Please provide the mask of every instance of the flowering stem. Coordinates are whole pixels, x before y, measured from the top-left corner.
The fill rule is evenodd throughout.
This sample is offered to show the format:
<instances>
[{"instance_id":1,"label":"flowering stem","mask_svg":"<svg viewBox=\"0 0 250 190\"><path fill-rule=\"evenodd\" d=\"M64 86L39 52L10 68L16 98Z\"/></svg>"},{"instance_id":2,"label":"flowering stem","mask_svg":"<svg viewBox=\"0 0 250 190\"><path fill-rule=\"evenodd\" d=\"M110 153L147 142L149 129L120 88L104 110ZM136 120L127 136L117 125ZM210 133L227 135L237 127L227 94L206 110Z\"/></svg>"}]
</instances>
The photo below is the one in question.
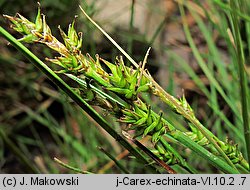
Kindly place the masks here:
<instances>
[{"instance_id":1,"label":"flowering stem","mask_svg":"<svg viewBox=\"0 0 250 190\"><path fill-rule=\"evenodd\" d=\"M228 163L230 166L237 170L235 166L234 165L221 148L220 148L215 139L216 139L214 135L212 133L208 133L206 128L200 123L196 117L194 117L187 112L179 103L176 99L165 91L150 75L144 71L142 71L144 76L152 82L152 86L156 92L159 97L167 104L176 108L177 112L178 112L185 118L193 124L196 128L200 130L205 137L209 140L221 155ZM83 10L81 6L80 7L80 8L83 14L99 29L124 56L137 68L139 68L139 66L129 54L125 52L121 46L116 42L93 20L89 17L87 13Z\"/></svg>"},{"instance_id":2,"label":"flowering stem","mask_svg":"<svg viewBox=\"0 0 250 190\"><path fill-rule=\"evenodd\" d=\"M24 54L25 58L26 57L37 67L52 81L60 88L70 97L87 113L104 129L115 139L132 154L143 164L147 165L151 170L153 173L157 172L155 168L151 165L148 162L146 158L127 141L115 131L107 121L103 118L85 101L74 91L56 74L45 64L21 43L18 41L10 34L0 26L0 34L6 38L14 47Z\"/></svg>"}]
</instances>

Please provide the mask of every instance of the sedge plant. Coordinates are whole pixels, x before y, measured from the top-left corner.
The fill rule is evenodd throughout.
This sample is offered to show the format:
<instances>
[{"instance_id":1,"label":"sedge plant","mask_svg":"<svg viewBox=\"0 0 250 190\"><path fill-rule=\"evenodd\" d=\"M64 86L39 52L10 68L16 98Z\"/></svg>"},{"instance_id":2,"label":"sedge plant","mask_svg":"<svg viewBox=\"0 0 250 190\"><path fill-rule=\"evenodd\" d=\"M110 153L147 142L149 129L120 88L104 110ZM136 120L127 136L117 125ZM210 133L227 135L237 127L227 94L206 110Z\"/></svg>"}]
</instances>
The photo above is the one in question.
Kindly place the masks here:
<instances>
[{"instance_id":1,"label":"sedge plant","mask_svg":"<svg viewBox=\"0 0 250 190\"><path fill-rule=\"evenodd\" d=\"M21 51L53 81L60 87L94 119L120 143L133 154L142 162L147 163L147 159L131 146L102 118L93 109L90 105L99 106L111 115L116 118L118 122L126 126L122 130L125 137L133 142L144 152L163 168L167 168L167 173L175 173L175 171L168 166L178 165L191 173L197 173L196 169L189 163L186 162L185 158L172 143L174 141L180 145L190 149L196 154L200 156L222 172L227 173L240 173L238 165L246 170L250 169L247 160L244 158L237 145L227 141L225 142L221 140L199 122L193 110L184 96L178 99L164 91L160 85L156 83L150 74L145 68L149 51L146 54L144 59L141 63L136 63L110 36L81 9L85 15L122 53L131 63L135 67L130 67L126 66L122 56L117 56L114 64L96 55L94 59L88 54L83 56L81 49L83 41L82 37L82 33L77 33L75 29L76 18L70 25L66 34L59 26L59 31L63 39L63 44L53 35L39 7L37 16L34 23L19 14L15 17L3 15L12 22L12 28L23 35L22 39L17 40L1 27L0 32L8 41ZM190 130L186 131L182 131L177 128L169 121L164 116L165 113L161 111L157 114L152 108L152 106L141 98L141 93L148 93L158 97L171 108L173 112L181 115L187 121ZM40 43L57 52L61 56L45 59L53 64L58 65L61 69L54 72L19 42L32 43ZM146 136L150 138L151 144L150 148L150 153L141 146L136 139L140 139ZM73 88L67 85L57 74L64 75L72 79L78 86Z\"/></svg>"}]
</instances>

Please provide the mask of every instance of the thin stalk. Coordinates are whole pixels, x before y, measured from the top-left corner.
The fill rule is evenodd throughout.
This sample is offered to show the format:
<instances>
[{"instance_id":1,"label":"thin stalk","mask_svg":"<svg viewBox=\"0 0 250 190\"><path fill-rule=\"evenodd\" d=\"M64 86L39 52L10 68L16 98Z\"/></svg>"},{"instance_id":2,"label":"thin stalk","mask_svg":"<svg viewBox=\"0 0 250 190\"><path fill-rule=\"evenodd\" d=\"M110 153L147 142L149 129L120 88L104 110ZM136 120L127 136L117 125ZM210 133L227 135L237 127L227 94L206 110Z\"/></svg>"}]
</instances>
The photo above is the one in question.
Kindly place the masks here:
<instances>
[{"instance_id":1,"label":"thin stalk","mask_svg":"<svg viewBox=\"0 0 250 190\"><path fill-rule=\"evenodd\" d=\"M190 11L190 12L194 18L198 26L206 41L208 49L211 55L211 62L212 60L214 66L217 67L218 71L218 78L222 79L220 81L220 82L225 88L229 90L231 86L228 82L228 76L226 68L224 63L221 58L220 53L217 48L212 35L213 35L213 32L211 30L201 18L198 14L191 10ZM215 76L215 73L212 68L212 65L209 69L211 73L211 75ZM212 84L211 82L211 86L214 86L213 82ZM206 11L206 15L209 16L209 15Z\"/></svg>"},{"instance_id":2,"label":"thin stalk","mask_svg":"<svg viewBox=\"0 0 250 190\"><path fill-rule=\"evenodd\" d=\"M165 24L167 20L167 16L165 16L161 23L159 25L156 29L153 35L152 36L152 37L149 41L149 46L153 46L152 45L155 41L157 37L165 25Z\"/></svg>"},{"instance_id":3,"label":"thin stalk","mask_svg":"<svg viewBox=\"0 0 250 190\"><path fill-rule=\"evenodd\" d=\"M134 18L135 4L135 0L132 0L131 3L131 10L130 17L129 28L129 32L130 32L132 33L134 29ZM133 41L133 37L132 39L131 34L128 38L128 53L131 54L132 54Z\"/></svg>"},{"instance_id":4,"label":"thin stalk","mask_svg":"<svg viewBox=\"0 0 250 190\"><path fill-rule=\"evenodd\" d=\"M235 31L234 35L235 39L235 46L236 50L238 67L239 71L240 87L241 96L242 112L244 131L244 135L246 144L247 158L249 165L250 163L250 128L249 124L248 105L248 90L246 75L244 67L245 63L245 59L241 37L239 29L239 21L237 16L235 12L231 12L231 13L233 25ZM234 0L230 0L230 5L233 10L236 10L237 8L236 2Z\"/></svg>"},{"instance_id":5,"label":"thin stalk","mask_svg":"<svg viewBox=\"0 0 250 190\"><path fill-rule=\"evenodd\" d=\"M112 39L113 38L108 35L110 34L108 34L93 20L91 18L83 9L81 6L79 6L82 12L90 22L100 30L105 36L106 37L113 43L111 44L115 44L114 45L128 60L137 68L139 68L139 66L127 52L122 48L121 47L116 41Z\"/></svg>"},{"instance_id":6,"label":"thin stalk","mask_svg":"<svg viewBox=\"0 0 250 190\"><path fill-rule=\"evenodd\" d=\"M137 150L128 142L117 133L106 120L102 117L85 101L68 85L56 74L45 64L30 51L21 43L18 41L10 34L4 29L0 26L0 34L4 37L18 50L23 53L25 57L26 57L37 67L52 81L60 88L70 97L87 113L105 130L115 139L125 148L139 160L144 164L147 164L150 169L154 172L156 172L155 168L152 166L148 165L148 162L145 156L144 156Z\"/></svg>"},{"instance_id":7,"label":"thin stalk","mask_svg":"<svg viewBox=\"0 0 250 190\"><path fill-rule=\"evenodd\" d=\"M100 150L110 158L116 165L123 173L128 174L130 173L117 159L104 149L101 147L99 147L99 151Z\"/></svg>"},{"instance_id":8,"label":"thin stalk","mask_svg":"<svg viewBox=\"0 0 250 190\"><path fill-rule=\"evenodd\" d=\"M247 55L249 58L250 54L250 37L249 39L250 33L250 22L245 22L244 25L245 23L245 27L246 29L245 34L247 37L247 45L248 55ZM249 9L250 4L248 0L248 2L245 0L243 0L241 3L243 4L238 7L241 8L243 13L247 15L250 13L250 7Z\"/></svg>"},{"instance_id":9,"label":"thin stalk","mask_svg":"<svg viewBox=\"0 0 250 190\"><path fill-rule=\"evenodd\" d=\"M184 31L186 35L187 41L188 41L190 46L197 61L197 62L209 80L214 86L234 113L237 118L240 119L241 119L238 113L238 111L236 107L230 99L229 99L224 91L220 85L212 74L207 66L207 65L201 56L192 38L188 25L186 20L185 15L184 9L182 4L180 4L180 10L183 20L183 25Z\"/></svg>"},{"instance_id":10,"label":"thin stalk","mask_svg":"<svg viewBox=\"0 0 250 190\"><path fill-rule=\"evenodd\" d=\"M216 141L214 139L215 137L210 133L208 131L198 120L199 119L195 118L179 104L176 99L165 91L155 80L144 71L143 70L143 75L149 79L152 83L159 93L158 94L163 101L167 104L169 105L169 104L173 105L180 114L189 121L200 130L205 137L210 141L221 155L228 163L231 167L237 170L234 165L224 152L218 145ZM82 12L89 20L95 26L102 32L105 36L131 63L137 68L139 68L139 66L134 60L118 43L113 40L111 36L104 31L96 22L89 17L87 13L83 10L81 6L79 6Z\"/></svg>"},{"instance_id":11,"label":"thin stalk","mask_svg":"<svg viewBox=\"0 0 250 190\"><path fill-rule=\"evenodd\" d=\"M56 162L60 165L77 173L86 174L94 174L92 173L87 171L83 171L77 168L71 166L63 162L55 157L54 160Z\"/></svg>"}]
</instances>

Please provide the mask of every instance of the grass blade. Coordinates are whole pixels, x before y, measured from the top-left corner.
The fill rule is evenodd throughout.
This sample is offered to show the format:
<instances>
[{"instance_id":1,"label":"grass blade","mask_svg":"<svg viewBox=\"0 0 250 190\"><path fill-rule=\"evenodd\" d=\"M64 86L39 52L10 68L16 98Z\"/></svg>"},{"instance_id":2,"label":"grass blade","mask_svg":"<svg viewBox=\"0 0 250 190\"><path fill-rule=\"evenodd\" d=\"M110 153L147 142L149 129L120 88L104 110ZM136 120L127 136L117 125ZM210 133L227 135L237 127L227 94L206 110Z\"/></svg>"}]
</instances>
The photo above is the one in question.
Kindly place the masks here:
<instances>
[{"instance_id":1,"label":"grass blade","mask_svg":"<svg viewBox=\"0 0 250 190\"><path fill-rule=\"evenodd\" d=\"M232 168L229 164L225 163L223 160L216 156L212 154L208 151L202 147L197 145L195 142L190 141L188 137L182 134L181 132L177 131L173 131L171 134L171 136L175 137L179 141L184 144L189 148L193 150L195 152L202 157L207 160L217 168L218 168L224 172L227 173L239 173L237 169Z\"/></svg>"},{"instance_id":2,"label":"grass blade","mask_svg":"<svg viewBox=\"0 0 250 190\"><path fill-rule=\"evenodd\" d=\"M184 9L183 4L179 4L180 11L183 19L183 23L184 31L186 35L186 37L194 54L195 58L196 56L197 61L204 72L210 81L211 82L215 85L214 86L225 100L237 116L237 109L236 109L234 104L230 101L223 90L210 72L207 66L201 56L193 40L186 20L185 13ZM229 165L236 169L234 165L224 152L216 143L212 137L208 135L209 136L206 136L209 140L215 147L218 151L223 157L227 162ZM202 130L207 130L205 129L200 129L203 134ZM197 123L199 123L198 120Z\"/></svg>"}]
</instances>

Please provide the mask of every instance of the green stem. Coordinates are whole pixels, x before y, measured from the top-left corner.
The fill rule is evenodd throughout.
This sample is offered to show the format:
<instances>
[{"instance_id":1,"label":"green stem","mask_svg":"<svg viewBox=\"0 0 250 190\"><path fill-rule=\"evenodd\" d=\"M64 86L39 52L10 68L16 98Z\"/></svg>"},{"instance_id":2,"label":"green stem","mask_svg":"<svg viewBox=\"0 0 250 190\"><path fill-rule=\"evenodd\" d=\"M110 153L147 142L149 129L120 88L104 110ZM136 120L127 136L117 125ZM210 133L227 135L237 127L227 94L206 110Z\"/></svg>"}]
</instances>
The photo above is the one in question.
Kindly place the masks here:
<instances>
[{"instance_id":1,"label":"green stem","mask_svg":"<svg viewBox=\"0 0 250 190\"><path fill-rule=\"evenodd\" d=\"M149 41L149 46L152 46L155 41L157 37L160 33L162 29L163 29L165 25L167 20L167 16L165 16L161 23L159 25L156 29L153 35L152 36L152 37Z\"/></svg>"},{"instance_id":2,"label":"green stem","mask_svg":"<svg viewBox=\"0 0 250 190\"><path fill-rule=\"evenodd\" d=\"M134 29L134 16L135 4L135 0L132 0L131 5L131 12L130 17L129 28L129 32L130 32L132 33ZM131 34L128 38L128 53L131 54L132 54L133 41L133 37L131 37Z\"/></svg>"},{"instance_id":3,"label":"green stem","mask_svg":"<svg viewBox=\"0 0 250 190\"><path fill-rule=\"evenodd\" d=\"M52 81L60 88L70 97L87 113L105 130L115 139L125 148L138 159L142 163L148 165L152 172L156 172L155 168L149 164L146 158L128 142L123 138L111 127L109 123L100 116L89 104L85 101L74 91L57 75L45 64L30 51L21 43L15 39L15 38L4 29L0 26L0 34L6 38L16 49L23 53L25 57L26 57L37 67Z\"/></svg>"},{"instance_id":4,"label":"green stem","mask_svg":"<svg viewBox=\"0 0 250 190\"><path fill-rule=\"evenodd\" d=\"M250 164L250 134L248 108L248 91L246 75L244 67L245 61L243 46L239 29L239 22L236 13L233 11L231 13L234 31L235 31L234 36L235 34L235 46L236 50L238 67L239 71L240 86L242 110L243 123L244 127L244 134L246 145L248 163ZM236 2L232 0L230 2L231 9L236 11L237 7Z\"/></svg>"},{"instance_id":5,"label":"green stem","mask_svg":"<svg viewBox=\"0 0 250 190\"><path fill-rule=\"evenodd\" d=\"M77 168L71 166L67 164L56 158L54 158L54 161L61 165L62 166L73 171L77 173L86 174L94 174L92 173L87 171L83 171Z\"/></svg>"}]
</instances>

